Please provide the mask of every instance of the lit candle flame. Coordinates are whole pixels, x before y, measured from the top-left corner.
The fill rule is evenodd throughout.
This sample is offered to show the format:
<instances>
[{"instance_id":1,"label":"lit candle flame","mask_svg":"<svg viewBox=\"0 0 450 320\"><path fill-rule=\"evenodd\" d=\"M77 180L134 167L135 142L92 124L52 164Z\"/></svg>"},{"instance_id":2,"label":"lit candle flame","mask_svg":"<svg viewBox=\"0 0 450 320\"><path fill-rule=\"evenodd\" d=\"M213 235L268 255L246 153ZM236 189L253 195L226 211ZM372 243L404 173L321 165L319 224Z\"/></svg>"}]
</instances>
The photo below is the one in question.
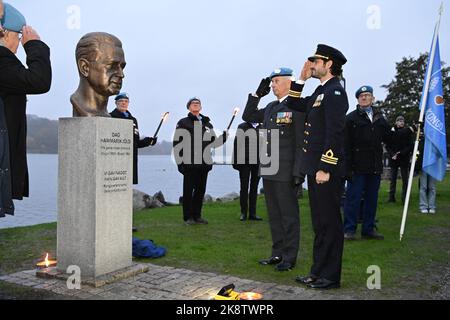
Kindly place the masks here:
<instances>
[{"instance_id":1,"label":"lit candle flame","mask_svg":"<svg viewBox=\"0 0 450 320\"><path fill-rule=\"evenodd\" d=\"M168 119L170 114L171 113L167 112L163 115L162 120L163 118L163 122L166 122Z\"/></svg>"},{"instance_id":2,"label":"lit candle flame","mask_svg":"<svg viewBox=\"0 0 450 320\"><path fill-rule=\"evenodd\" d=\"M48 257L49 259L49 255L47 252L45 259L45 266L48 268L50 264L49 261Z\"/></svg>"},{"instance_id":3,"label":"lit candle flame","mask_svg":"<svg viewBox=\"0 0 450 320\"><path fill-rule=\"evenodd\" d=\"M240 108L235 108L233 115L234 116L235 116L240 112Z\"/></svg>"},{"instance_id":4,"label":"lit candle flame","mask_svg":"<svg viewBox=\"0 0 450 320\"><path fill-rule=\"evenodd\" d=\"M263 297L262 294L258 293L250 292L243 292L245 293L241 293L239 297L241 301L242 300L262 300Z\"/></svg>"}]
</instances>

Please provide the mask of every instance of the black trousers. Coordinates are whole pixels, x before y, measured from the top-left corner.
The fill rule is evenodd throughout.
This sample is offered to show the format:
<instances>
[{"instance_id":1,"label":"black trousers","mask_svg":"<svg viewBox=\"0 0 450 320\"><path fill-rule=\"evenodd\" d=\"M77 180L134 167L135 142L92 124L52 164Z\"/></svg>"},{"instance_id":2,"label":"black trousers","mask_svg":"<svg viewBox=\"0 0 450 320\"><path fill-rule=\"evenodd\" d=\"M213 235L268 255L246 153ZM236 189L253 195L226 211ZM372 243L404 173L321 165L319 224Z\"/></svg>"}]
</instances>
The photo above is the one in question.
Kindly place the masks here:
<instances>
[{"instance_id":1,"label":"black trousers","mask_svg":"<svg viewBox=\"0 0 450 320\"><path fill-rule=\"evenodd\" d=\"M184 221L191 219L197 219L201 218L201 213L203 205L203 202L206 191L207 180L209 171L200 169L194 169L184 173L183 190L183 215Z\"/></svg>"},{"instance_id":2,"label":"black trousers","mask_svg":"<svg viewBox=\"0 0 450 320\"><path fill-rule=\"evenodd\" d=\"M239 169L240 183L240 201L241 213L245 215L249 214L249 216L256 216L256 209L258 190L259 183L260 179L259 174L259 165L248 165L243 167Z\"/></svg>"},{"instance_id":3,"label":"black trousers","mask_svg":"<svg viewBox=\"0 0 450 320\"><path fill-rule=\"evenodd\" d=\"M267 207L272 238L272 256L282 257L283 261L296 265L298 255L300 238L300 221L299 208L297 196L297 189L294 185L294 182L280 182L263 179L266 202Z\"/></svg>"},{"instance_id":4,"label":"black trousers","mask_svg":"<svg viewBox=\"0 0 450 320\"><path fill-rule=\"evenodd\" d=\"M309 196L313 229L315 235L313 251L313 265L311 269L311 274L317 277L324 278L331 281L336 281L340 282L341 276L344 238L342 218L340 210L340 203L343 189L341 179L332 175L329 182L321 185L317 184L315 176L308 176L308 180Z\"/></svg>"},{"instance_id":5,"label":"black trousers","mask_svg":"<svg viewBox=\"0 0 450 320\"><path fill-rule=\"evenodd\" d=\"M394 201L395 201L396 197L396 189L398 173L399 169L400 169L402 181L402 202L404 202L406 197L407 187L408 185L409 165L395 165L395 164L391 166L391 174L390 187L389 200Z\"/></svg>"}]
</instances>

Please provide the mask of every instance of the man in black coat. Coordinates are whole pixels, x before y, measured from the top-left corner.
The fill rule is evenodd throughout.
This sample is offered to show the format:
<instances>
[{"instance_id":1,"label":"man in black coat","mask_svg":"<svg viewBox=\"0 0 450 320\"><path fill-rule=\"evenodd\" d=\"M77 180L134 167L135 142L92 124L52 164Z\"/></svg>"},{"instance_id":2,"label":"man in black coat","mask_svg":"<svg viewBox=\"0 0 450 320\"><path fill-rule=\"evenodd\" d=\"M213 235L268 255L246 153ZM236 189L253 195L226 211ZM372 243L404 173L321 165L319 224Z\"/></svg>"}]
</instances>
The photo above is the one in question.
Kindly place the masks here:
<instances>
[{"instance_id":1,"label":"man in black coat","mask_svg":"<svg viewBox=\"0 0 450 320\"><path fill-rule=\"evenodd\" d=\"M343 71L342 67L347 61L344 55L337 49L324 45L319 45L315 55L309 58L302 71L299 81L292 83L287 105L294 110L306 113L305 139L303 144L303 151L300 158L301 171L308 176L308 186L312 220L315 235L313 253L313 265L309 276L299 277L295 280L314 289L323 289L336 288L340 286L344 238L340 208L342 189L342 178L344 174L344 145L345 117L349 107L347 95L340 82ZM321 84L310 97L300 98L305 82L312 77L319 79Z\"/></svg>"},{"instance_id":2,"label":"man in black coat","mask_svg":"<svg viewBox=\"0 0 450 320\"><path fill-rule=\"evenodd\" d=\"M173 142L175 159L178 166L178 170L183 176L183 218L186 225L205 225L209 222L202 217L203 200L205 195L208 175L213 167L213 162L211 153L213 148L218 148L227 142L228 133L224 132L222 136L217 137L214 131L210 118L202 114L202 105L200 99L193 98L188 101L187 106L189 113L187 117L180 120L177 124Z\"/></svg>"},{"instance_id":3,"label":"man in black coat","mask_svg":"<svg viewBox=\"0 0 450 320\"><path fill-rule=\"evenodd\" d=\"M390 185L389 202L396 202L396 188L399 168L401 172L402 184L402 202L405 202L409 175L409 168L412 156L414 145L414 129L405 126L405 118L402 116L398 116L395 125L392 129L392 135L391 142L386 146L390 156L391 178Z\"/></svg>"},{"instance_id":4,"label":"man in black coat","mask_svg":"<svg viewBox=\"0 0 450 320\"><path fill-rule=\"evenodd\" d=\"M269 78L263 80L255 94L250 94L243 116L244 121L263 124L260 130L261 146L266 146L268 150L260 149L261 170L260 174L263 179L264 190L272 239L272 254L270 258L259 261L260 265L276 265L276 270L280 272L289 271L295 267L298 255L300 238L300 225L299 208L297 196L297 191L302 182L299 172L296 172L296 156L299 151L298 146L303 138L304 118L300 113L289 110L286 104L293 72L290 68L281 68L274 71ZM278 98L262 109L258 109L261 98L269 94L271 82L274 94Z\"/></svg>"},{"instance_id":5,"label":"man in black coat","mask_svg":"<svg viewBox=\"0 0 450 320\"><path fill-rule=\"evenodd\" d=\"M357 109L348 115L346 119L346 135L345 146L347 179L348 181L344 211L345 212L344 233L345 240L357 240L355 236L362 198L364 193L363 224L361 232L363 239L371 239L382 240L385 238L375 230L375 221L381 177L383 170L383 149L382 142L386 143L390 141L390 129L389 125L381 112L373 107L374 98L373 93L373 88L369 86L363 86L356 93L356 97L358 101Z\"/></svg>"},{"instance_id":6,"label":"man in black coat","mask_svg":"<svg viewBox=\"0 0 450 320\"><path fill-rule=\"evenodd\" d=\"M39 35L30 27L26 25L25 18L14 8L10 4L5 4L5 13L1 23L5 31L4 37L0 39L0 96L4 103L6 121L9 137L12 185L12 198L20 200L29 196L29 187L26 150L26 137L27 133L26 112L27 94L40 94L48 92L50 89L52 76L49 47L41 41ZM22 64L15 54L21 41L27 56L28 69Z\"/></svg>"},{"instance_id":7,"label":"man in black coat","mask_svg":"<svg viewBox=\"0 0 450 320\"><path fill-rule=\"evenodd\" d=\"M141 140L137 119L133 117L129 110L129 97L127 93L121 93L115 98L116 108L114 111L110 113L111 117L115 118L128 120L133 121L134 128L133 151L133 184L138 184L138 149L156 145L157 141L157 138L151 138L147 137Z\"/></svg>"},{"instance_id":8,"label":"man in black coat","mask_svg":"<svg viewBox=\"0 0 450 320\"><path fill-rule=\"evenodd\" d=\"M249 220L254 221L262 221L262 219L256 215L256 209L259 181L260 183L259 170L259 145L259 123L253 123L245 122L239 125L234 143L233 164L233 168L239 172L240 182L240 201L241 213L240 220L243 221Z\"/></svg>"}]
</instances>

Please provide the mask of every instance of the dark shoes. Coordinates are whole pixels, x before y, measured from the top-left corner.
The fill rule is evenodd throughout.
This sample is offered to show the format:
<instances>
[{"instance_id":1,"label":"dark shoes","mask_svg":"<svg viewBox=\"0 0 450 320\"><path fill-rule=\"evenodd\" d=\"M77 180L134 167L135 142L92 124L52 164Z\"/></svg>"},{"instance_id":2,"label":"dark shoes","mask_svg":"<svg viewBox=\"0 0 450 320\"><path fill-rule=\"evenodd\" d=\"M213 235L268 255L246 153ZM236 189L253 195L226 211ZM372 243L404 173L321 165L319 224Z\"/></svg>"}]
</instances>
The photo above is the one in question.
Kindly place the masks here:
<instances>
[{"instance_id":1,"label":"dark shoes","mask_svg":"<svg viewBox=\"0 0 450 320\"><path fill-rule=\"evenodd\" d=\"M384 236L376 231L373 231L373 232L366 234L362 234L362 239L369 240L384 240Z\"/></svg>"},{"instance_id":2,"label":"dark shoes","mask_svg":"<svg viewBox=\"0 0 450 320\"><path fill-rule=\"evenodd\" d=\"M202 218L197 218L199 219L187 219L189 220L185 221L185 224L190 226L193 225L207 225L208 223L208 221Z\"/></svg>"},{"instance_id":3,"label":"dark shoes","mask_svg":"<svg viewBox=\"0 0 450 320\"><path fill-rule=\"evenodd\" d=\"M250 221L263 221L263 219L256 215L250 215L248 219ZM246 221L247 219L247 215L243 214L241 214L240 219L240 221Z\"/></svg>"},{"instance_id":4,"label":"dark shoes","mask_svg":"<svg viewBox=\"0 0 450 320\"><path fill-rule=\"evenodd\" d=\"M357 239L355 234L353 233L345 233L344 236L344 240L351 241L355 241Z\"/></svg>"},{"instance_id":5,"label":"dark shoes","mask_svg":"<svg viewBox=\"0 0 450 320\"><path fill-rule=\"evenodd\" d=\"M331 281L324 278L319 278L321 279L318 279L312 283L308 284L307 287L311 289L322 290L326 290L331 289L340 288L340 283L336 281Z\"/></svg>"},{"instance_id":6,"label":"dark shoes","mask_svg":"<svg viewBox=\"0 0 450 320\"><path fill-rule=\"evenodd\" d=\"M266 266L269 265L277 265L282 262L282 258L280 257L270 257L270 258L259 261L259 264L262 265Z\"/></svg>"},{"instance_id":7,"label":"dark shoes","mask_svg":"<svg viewBox=\"0 0 450 320\"><path fill-rule=\"evenodd\" d=\"M299 276L294 280L297 282L304 285L308 285L312 284L318 280L318 278L317 277L313 275L308 275L310 276Z\"/></svg>"},{"instance_id":8,"label":"dark shoes","mask_svg":"<svg viewBox=\"0 0 450 320\"><path fill-rule=\"evenodd\" d=\"M207 225L208 223L208 221L202 218L197 218L196 220L195 218L195 223L198 224L203 225Z\"/></svg>"},{"instance_id":9,"label":"dark shoes","mask_svg":"<svg viewBox=\"0 0 450 320\"><path fill-rule=\"evenodd\" d=\"M189 220L185 221L185 224L190 226L191 225L195 225L196 223L194 219L187 219Z\"/></svg>"},{"instance_id":10,"label":"dark shoes","mask_svg":"<svg viewBox=\"0 0 450 320\"><path fill-rule=\"evenodd\" d=\"M295 265L288 262L283 261L277 265L275 269L277 270L275 271L281 272L285 272L293 270L295 267Z\"/></svg>"}]
</instances>

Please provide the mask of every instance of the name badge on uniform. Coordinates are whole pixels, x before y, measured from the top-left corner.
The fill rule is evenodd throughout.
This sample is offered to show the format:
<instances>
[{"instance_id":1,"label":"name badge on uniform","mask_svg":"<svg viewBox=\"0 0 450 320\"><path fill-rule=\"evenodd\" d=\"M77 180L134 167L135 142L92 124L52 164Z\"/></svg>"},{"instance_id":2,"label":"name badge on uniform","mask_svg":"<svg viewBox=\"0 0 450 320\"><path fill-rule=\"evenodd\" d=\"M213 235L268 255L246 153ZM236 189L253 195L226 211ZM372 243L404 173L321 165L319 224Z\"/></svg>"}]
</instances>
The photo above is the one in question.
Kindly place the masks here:
<instances>
[{"instance_id":1,"label":"name badge on uniform","mask_svg":"<svg viewBox=\"0 0 450 320\"><path fill-rule=\"evenodd\" d=\"M278 125L282 125L291 124L293 123L293 113L291 112L281 112L277 114L277 118L276 122Z\"/></svg>"},{"instance_id":2,"label":"name badge on uniform","mask_svg":"<svg viewBox=\"0 0 450 320\"><path fill-rule=\"evenodd\" d=\"M324 94L322 94L318 96L313 106L313 108L317 108L320 107L324 98Z\"/></svg>"}]
</instances>

